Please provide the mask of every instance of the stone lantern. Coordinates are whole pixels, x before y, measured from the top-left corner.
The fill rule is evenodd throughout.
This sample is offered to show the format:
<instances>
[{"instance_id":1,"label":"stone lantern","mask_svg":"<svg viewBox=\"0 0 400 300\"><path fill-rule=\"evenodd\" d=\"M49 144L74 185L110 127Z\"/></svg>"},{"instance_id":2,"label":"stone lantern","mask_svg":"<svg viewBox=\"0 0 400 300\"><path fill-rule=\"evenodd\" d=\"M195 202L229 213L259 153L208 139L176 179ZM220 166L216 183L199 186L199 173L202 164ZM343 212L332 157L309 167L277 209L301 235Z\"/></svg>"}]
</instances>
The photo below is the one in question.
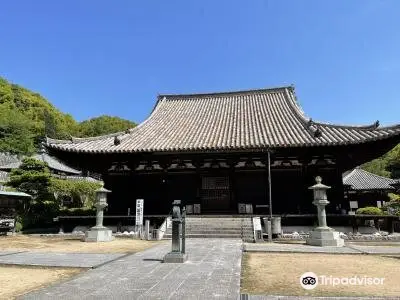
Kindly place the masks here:
<instances>
[{"instance_id":1,"label":"stone lantern","mask_svg":"<svg viewBox=\"0 0 400 300\"><path fill-rule=\"evenodd\" d=\"M327 226L325 206L330 203L327 199L327 191L331 187L322 184L322 179L319 175L315 178L316 184L308 188L313 190L313 194L314 198L313 204L317 207L318 221L318 227L314 228L311 232L309 237L306 242L307 244L317 246L331 246L342 247L344 244L344 240L339 237L339 232L337 232L333 229Z\"/></svg>"},{"instance_id":2,"label":"stone lantern","mask_svg":"<svg viewBox=\"0 0 400 300\"><path fill-rule=\"evenodd\" d=\"M184 235L186 231L184 229L182 233L182 225L185 226L185 211L181 215L181 207L180 209L181 201L179 200L174 200L173 204L172 213L172 247L171 252L167 253L164 257L163 262L168 263L182 263L186 261L188 257L185 251L185 239Z\"/></svg>"},{"instance_id":3,"label":"stone lantern","mask_svg":"<svg viewBox=\"0 0 400 300\"><path fill-rule=\"evenodd\" d=\"M90 230L86 232L85 239L86 242L103 242L109 241L113 240L112 231L103 225L103 216L104 208L107 207L107 194L112 192L102 187L96 190L96 202L95 206L96 208L96 226L92 227Z\"/></svg>"}]
</instances>

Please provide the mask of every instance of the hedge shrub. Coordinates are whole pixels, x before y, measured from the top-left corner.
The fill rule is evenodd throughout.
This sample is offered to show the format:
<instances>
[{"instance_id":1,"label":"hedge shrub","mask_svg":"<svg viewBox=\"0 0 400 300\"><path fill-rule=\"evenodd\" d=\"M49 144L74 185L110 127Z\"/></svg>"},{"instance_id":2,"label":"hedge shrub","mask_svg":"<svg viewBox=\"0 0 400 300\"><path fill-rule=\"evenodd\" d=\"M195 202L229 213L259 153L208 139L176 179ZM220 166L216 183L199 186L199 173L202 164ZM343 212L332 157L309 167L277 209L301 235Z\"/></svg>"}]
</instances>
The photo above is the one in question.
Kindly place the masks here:
<instances>
[{"instance_id":1,"label":"hedge shrub","mask_svg":"<svg viewBox=\"0 0 400 300\"><path fill-rule=\"evenodd\" d=\"M383 215L384 213L380 208L376 207L363 207L365 208L361 208L357 209L356 214L371 215Z\"/></svg>"}]
</instances>

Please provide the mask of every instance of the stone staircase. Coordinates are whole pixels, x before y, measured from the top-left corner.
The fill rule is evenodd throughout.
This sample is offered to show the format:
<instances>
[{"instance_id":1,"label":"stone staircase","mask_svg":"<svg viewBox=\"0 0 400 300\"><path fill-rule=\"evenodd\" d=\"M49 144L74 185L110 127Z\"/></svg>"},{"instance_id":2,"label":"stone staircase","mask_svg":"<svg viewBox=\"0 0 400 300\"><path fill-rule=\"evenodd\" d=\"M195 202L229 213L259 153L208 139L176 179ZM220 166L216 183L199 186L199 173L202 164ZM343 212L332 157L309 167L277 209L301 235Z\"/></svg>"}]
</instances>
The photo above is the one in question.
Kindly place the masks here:
<instances>
[{"instance_id":1,"label":"stone staircase","mask_svg":"<svg viewBox=\"0 0 400 300\"><path fill-rule=\"evenodd\" d=\"M205 217L201 216L186 216L186 238L238 238L250 243L254 241L252 220L251 217L214 216L209 216ZM171 239L171 225L168 221L168 226L163 238L166 239Z\"/></svg>"}]
</instances>

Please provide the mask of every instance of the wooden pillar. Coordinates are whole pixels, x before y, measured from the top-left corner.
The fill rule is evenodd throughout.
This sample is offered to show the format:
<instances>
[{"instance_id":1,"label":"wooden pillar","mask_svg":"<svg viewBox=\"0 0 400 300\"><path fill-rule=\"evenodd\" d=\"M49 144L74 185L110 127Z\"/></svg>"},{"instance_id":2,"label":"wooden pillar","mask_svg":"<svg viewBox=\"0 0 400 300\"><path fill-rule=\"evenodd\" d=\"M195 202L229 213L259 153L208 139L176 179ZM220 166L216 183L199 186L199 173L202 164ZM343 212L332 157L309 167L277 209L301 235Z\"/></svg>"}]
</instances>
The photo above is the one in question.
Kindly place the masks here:
<instances>
[{"instance_id":1,"label":"wooden pillar","mask_svg":"<svg viewBox=\"0 0 400 300\"><path fill-rule=\"evenodd\" d=\"M238 162L234 159L229 159L228 158L227 163L229 167L228 175L229 177L229 188L230 206L230 210L235 211L233 212L238 212L238 207L236 197L236 191L235 193L236 185L235 170L235 166L237 163Z\"/></svg>"},{"instance_id":2,"label":"wooden pillar","mask_svg":"<svg viewBox=\"0 0 400 300\"><path fill-rule=\"evenodd\" d=\"M271 152L272 151L268 150L267 157L267 163L268 181L268 198L269 212L269 216L272 221L272 189L271 170ZM271 239L271 237L268 238Z\"/></svg>"},{"instance_id":3,"label":"wooden pillar","mask_svg":"<svg viewBox=\"0 0 400 300\"><path fill-rule=\"evenodd\" d=\"M387 229L389 234L392 234L394 231L394 221L393 217L388 217L387 220L387 227L388 227Z\"/></svg>"},{"instance_id":4,"label":"wooden pillar","mask_svg":"<svg viewBox=\"0 0 400 300\"><path fill-rule=\"evenodd\" d=\"M192 163L195 166L196 170L196 183L197 181L196 187L196 197L194 205L195 204L202 204L201 201L201 187L202 183L201 178L201 170L200 172L201 162L198 160L193 160Z\"/></svg>"}]
</instances>

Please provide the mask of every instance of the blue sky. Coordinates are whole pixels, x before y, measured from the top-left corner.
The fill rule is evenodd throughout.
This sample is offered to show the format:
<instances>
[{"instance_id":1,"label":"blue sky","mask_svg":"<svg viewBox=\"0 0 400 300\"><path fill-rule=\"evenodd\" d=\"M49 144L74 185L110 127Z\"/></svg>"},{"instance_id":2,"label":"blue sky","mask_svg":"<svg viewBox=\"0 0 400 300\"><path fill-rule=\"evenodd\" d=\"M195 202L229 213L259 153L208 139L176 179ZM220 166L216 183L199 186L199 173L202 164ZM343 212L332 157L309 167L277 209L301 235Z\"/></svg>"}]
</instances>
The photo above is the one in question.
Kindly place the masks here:
<instances>
[{"instance_id":1,"label":"blue sky","mask_svg":"<svg viewBox=\"0 0 400 300\"><path fill-rule=\"evenodd\" d=\"M114 115L140 122L145 119L153 107L157 94L208 92L270 87L294 84L300 103L307 115L317 120L339 123L359 124L370 123L378 119L384 124L400 123L400 1L335 0L329 1L263 0L241 1L227 0L171 1L102 1L98 0L30 1L2 1L0 9L0 76L40 93L64 112L70 113L78 120L105 114Z\"/></svg>"}]
</instances>

